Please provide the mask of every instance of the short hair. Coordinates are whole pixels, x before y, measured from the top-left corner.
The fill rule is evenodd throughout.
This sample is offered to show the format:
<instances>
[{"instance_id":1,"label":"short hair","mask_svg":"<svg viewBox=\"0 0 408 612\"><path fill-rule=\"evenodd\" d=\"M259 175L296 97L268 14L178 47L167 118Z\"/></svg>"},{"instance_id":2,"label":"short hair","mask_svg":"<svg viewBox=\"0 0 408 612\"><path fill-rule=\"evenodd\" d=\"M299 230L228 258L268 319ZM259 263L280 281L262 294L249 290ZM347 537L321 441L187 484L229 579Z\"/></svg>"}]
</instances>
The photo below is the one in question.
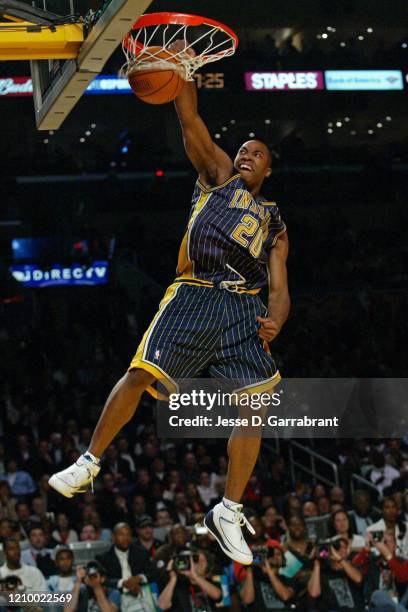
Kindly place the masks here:
<instances>
[{"instance_id":1,"label":"short hair","mask_svg":"<svg viewBox=\"0 0 408 612\"><path fill-rule=\"evenodd\" d=\"M27 532L29 537L34 530L41 530L44 534L45 536L45 531L42 525L38 523L36 524L31 524Z\"/></svg>"},{"instance_id":2,"label":"short hair","mask_svg":"<svg viewBox=\"0 0 408 612\"><path fill-rule=\"evenodd\" d=\"M112 530L112 533L115 534L121 529L124 528L128 528L131 532L131 528L128 522L119 522L115 524Z\"/></svg>"},{"instance_id":3,"label":"short hair","mask_svg":"<svg viewBox=\"0 0 408 612\"><path fill-rule=\"evenodd\" d=\"M270 147L263 139L254 137L247 141L245 142L254 141L261 143L265 148L266 148L268 156L268 163L271 167L273 160L278 159L278 157L277 153L270 148Z\"/></svg>"},{"instance_id":4,"label":"short hair","mask_svg":"<svg viewBox=\"0 0 408 612\"><path fill-rule=\"evenodd\" d=\"M4 550L6 550L7 546L14 543L19 545L20 547L20 541L15 537L8 537L7 539L6 537L3 543Z\"/></svg>"},{"instance_id":5,"label":"short hair","mask_svg":"<svg viewBox=\"0 0 408 612\"><path fill-rule=\"evenodd\" d=\"M64 553L68 553L72 559L74 556L73 550L66 546L61 546L57 548L55 556L56 560L58 560L59 556Z\"/></svg>"},{"instance_id":6,"label":"short hair","mask_svg":"<svg viewBox=\"0 0 408 612\"><path fill-rule=\"evenodd\" d=\"M383 510L386 503L391 502L394 506L398 507L397 503L392 497L388 496L389 497L384 497L380 504L381 510Z\"/></svg>"}]
</instances>

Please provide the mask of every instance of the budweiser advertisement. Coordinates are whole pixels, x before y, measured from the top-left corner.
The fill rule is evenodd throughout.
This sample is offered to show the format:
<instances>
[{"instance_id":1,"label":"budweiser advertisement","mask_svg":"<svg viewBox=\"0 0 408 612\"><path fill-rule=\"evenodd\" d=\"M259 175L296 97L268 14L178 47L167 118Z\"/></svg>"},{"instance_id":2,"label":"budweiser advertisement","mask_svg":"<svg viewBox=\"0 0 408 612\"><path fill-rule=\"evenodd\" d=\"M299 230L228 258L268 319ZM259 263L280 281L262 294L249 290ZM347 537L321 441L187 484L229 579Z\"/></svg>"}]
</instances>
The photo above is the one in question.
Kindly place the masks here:
<instances>
[{"instance_id":1,"label":"budweiser advertisement","mask_svg":"<svg viewBox=\"0 0 408 612\"><path fill-rule=\"evenodd\" d=\"M0 77L0 96L32 96L33 91L32 80L30 77Z\"/></svg>"},{"instance_id":2,"label":"budweiser advertisement","mask_svg":"<svg viewBox=\"0 0 408 612\"><path fill-rule=\"evenodd\" d=\"M323 73L320 71L309 71L303 72L297 71L295 72L245 72L245 85L247 91L267 91L308 90L320 90L324 89L324 84Z\"/></svg>"}]
</instances>

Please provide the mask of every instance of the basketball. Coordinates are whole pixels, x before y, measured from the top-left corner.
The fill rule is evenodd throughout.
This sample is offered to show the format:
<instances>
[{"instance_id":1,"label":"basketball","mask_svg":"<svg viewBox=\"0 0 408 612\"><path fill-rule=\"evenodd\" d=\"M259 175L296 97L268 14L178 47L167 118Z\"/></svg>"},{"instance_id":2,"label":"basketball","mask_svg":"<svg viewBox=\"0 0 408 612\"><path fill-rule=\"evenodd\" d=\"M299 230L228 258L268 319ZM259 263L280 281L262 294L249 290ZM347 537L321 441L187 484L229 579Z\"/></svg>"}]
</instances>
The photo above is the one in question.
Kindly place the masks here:
<instances>
[{"instance_id":1,"label":"basketball","mask_svg":"<svg viewBox=\"0 0 408 612\"><path fill-rule=\"evenodd\" d=\"M149 61L150 66L145 69L136 69L130 72L128 76L129 83L136 96L143 101L152 104L165 104L175 99L181 91L185 82L177 70L173 70L169 68L159 68L155 69L151 64L160 63L160 60L166 60L167 62L176 63L173 54L165 50L158 52L160 47L148 47L139 59L146 55L146 61ZM149 57L151 53L158 53L154 58Z\"/></svg>"}]
</instances>

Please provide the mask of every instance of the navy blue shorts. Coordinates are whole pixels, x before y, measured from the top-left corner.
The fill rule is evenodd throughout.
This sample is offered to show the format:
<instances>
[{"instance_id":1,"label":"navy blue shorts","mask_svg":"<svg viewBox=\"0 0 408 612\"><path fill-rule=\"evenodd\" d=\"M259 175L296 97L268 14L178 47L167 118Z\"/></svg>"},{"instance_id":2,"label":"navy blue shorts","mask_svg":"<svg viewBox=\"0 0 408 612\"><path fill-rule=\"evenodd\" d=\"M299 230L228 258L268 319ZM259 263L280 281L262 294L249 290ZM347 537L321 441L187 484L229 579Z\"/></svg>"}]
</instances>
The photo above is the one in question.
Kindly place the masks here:
<instances>
[{"instance_id":1,"label":"navy blue shorts","mask_svg":"<svg viewBox=\"0 0 408 612\"><path fill-rule=\"evenodd\" d=\"M208 377L247 380L272 387L281 379L273 359L258 334L259 325L256 316L266 316L267 310L259 296L246 292L238 293L215 287L176 281L168 288L157 313L145 334L128 369L141 368L151 373L158 379L166 379L172 383L175 379Z\"/></svg>"}]
</instances>

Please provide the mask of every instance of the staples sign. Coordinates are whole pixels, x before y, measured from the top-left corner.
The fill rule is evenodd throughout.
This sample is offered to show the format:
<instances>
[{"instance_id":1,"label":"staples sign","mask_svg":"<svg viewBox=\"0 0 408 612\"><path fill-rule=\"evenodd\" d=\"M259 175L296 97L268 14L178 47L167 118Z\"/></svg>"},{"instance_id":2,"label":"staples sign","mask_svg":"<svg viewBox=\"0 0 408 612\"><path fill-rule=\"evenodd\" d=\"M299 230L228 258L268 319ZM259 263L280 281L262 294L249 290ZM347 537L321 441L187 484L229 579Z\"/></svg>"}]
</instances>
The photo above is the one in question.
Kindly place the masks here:
<instances>
[{"instance_id":1,"label":"staples sign","mask_svg":"<svg viewBox=\"0 0 408 612\"><path fill-rule=\"evenodd\" d=\"M320 90L324 89L323 72L300 72L245 72L245 83L247 91L275 91L298 90Z\"/></svg>"}]
</instances>

